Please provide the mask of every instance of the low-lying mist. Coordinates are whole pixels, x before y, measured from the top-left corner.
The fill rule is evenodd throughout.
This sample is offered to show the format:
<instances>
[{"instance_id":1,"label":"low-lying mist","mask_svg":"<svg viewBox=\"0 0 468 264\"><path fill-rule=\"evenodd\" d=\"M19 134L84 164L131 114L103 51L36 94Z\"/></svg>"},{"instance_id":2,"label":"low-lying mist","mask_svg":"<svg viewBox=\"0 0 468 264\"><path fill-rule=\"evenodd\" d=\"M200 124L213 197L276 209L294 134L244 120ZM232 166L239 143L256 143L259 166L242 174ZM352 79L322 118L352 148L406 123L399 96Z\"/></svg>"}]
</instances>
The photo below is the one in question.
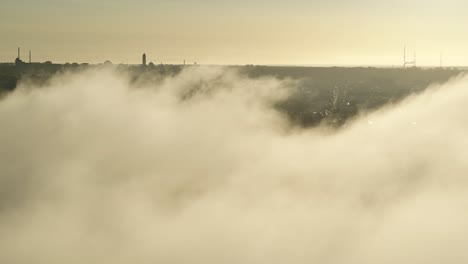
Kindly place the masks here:
<instances>
[{"instance_id":1,"label":"low-lying mist","mask_svg":"<svg viewBox=\"0 0 468 264\"><path fill-rule=\"evenodd\" d=\"M292 125L273 105L287 96L295 81L269 78L249 78L219 67L190 67L175 76L136 85L121 72L109 68L57 75L46 87L39 88L25 82L0 102L0 263L145 263L198 263L202 264L235 263L339 263L468 263L468 161L467 140L468 122L468 79L462 76L439 87L433 87L396 105L365 114L338 130L322 127L302 129Z\"/></svg>"}]
</instances>

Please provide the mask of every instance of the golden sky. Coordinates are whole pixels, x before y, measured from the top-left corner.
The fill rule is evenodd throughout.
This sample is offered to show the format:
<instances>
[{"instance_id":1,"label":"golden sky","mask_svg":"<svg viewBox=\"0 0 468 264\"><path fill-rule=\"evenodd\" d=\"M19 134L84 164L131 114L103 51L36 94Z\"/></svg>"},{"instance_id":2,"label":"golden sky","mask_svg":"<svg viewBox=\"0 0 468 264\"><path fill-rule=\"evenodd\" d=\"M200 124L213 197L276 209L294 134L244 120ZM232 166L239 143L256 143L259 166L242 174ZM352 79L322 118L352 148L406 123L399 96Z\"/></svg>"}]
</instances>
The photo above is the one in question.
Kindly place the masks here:
<instances>
[{"instance_id":1,"label":"golden sky","mask_svg":"<svg viewBox=\"0 0 468 264\"><path fill-rule=\"evenodd\" d=\"M416 50L418 65L439 65L441 51L445 65L468 65L468 17L465 13L468 9L468 2L459 0L432 1L414 0L383 1L379 0L338 0L320 1L292 0L288 1L270 0L197 0L103 0L99 1L83 0L1 0L0 17L0 61L13 61L16 56L16 47L21 46L25 56L30 49L33 53L33 61L76 62L87 62L96 63L110 60L116 63L139 63L143 52L147 53L148 61L168 63L196 62L203 64L283 64L318 65L398 65L402 63L403 46L407 44L408 56L412 57Z\"/></svg>"}]
</instances>

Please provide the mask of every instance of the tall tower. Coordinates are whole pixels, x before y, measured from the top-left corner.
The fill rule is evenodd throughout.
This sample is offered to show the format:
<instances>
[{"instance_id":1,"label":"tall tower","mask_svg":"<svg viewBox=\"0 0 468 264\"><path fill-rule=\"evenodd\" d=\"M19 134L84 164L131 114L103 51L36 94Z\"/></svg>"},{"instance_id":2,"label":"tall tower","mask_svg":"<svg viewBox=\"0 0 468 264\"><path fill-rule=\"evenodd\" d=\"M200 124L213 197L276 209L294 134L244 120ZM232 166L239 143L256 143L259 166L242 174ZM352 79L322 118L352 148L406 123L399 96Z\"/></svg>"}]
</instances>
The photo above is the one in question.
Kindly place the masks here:
<instances>
[{"instance_id":1,"label":"tall tower","mask_svg":"<svg viewBox=\"0 0 468 264\"><path fill-rule=\"evenodd\" d=\"M20 47L18 47L18 57L16 58L20 59Z\"/></svg>"},{"instance_id":2,"label":"tall tower","mask_svg":"<svg viewBox=\"0 0 468 264\"><path fill-rule=\"evenodd\" d=\"M29 51L29 63L31 63L31 51Z\"/></svg>"},{"instance_id":3,"label":"tall tower","mask_svg":"<svg viewBox=\"0 0 468 264\"><path fill-rule=\"evenodd\" d=\"M403 67L406 68L406 44L404 47L403 62Z\"/></svg>"},{"instance_id":4,"label":"tall tower","mask_svg":"<svg viewBox=\"0 0 468 264\"><path fill-rule=\"evenodd\" d=\"M146 54L144 53L142 57L142 65L146 66Z\"/></svg>"},{"instance_id":5,"label":"tall tower","mask_svg":"<svg viewBox=\"0 0 468 264\"><path fill-rule=\"evenodd\" d=\"M444 53L440 52L440 68L443 68L443 54Z\"/></svg>"},{"instance_id":6,"label":"tall tower","mask_svg":"<svg viewBox=\"0 0 468 264\"><path fill-rule=\"evenodd\" d=\"M414 54L413 61L407 61L406 58L406 45L404 46L403 61L403 68L406 68L407 65L412 65L413 67L417 67L416 60L416 51L414 51Z\"/></svg>"}]
</instances>

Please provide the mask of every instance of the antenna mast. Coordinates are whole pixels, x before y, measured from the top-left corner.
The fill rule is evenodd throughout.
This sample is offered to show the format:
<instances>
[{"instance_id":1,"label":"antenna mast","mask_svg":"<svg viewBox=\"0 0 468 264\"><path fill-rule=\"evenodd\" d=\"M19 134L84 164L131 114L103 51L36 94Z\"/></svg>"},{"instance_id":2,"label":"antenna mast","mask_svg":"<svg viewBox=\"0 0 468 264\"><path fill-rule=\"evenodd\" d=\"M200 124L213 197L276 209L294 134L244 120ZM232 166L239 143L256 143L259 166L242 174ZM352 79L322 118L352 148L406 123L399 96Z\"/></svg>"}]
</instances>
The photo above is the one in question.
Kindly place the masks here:
<instances>
[{"instance_id":1,"label":"antenna mast","mask_svg":"<svg viewBox=\"0 0 468 264\"><path fill-rule=\"evenodd\" d=\"M406 68L406 44L404 47L404 54L403 63L403 67Z\"/></svg>"},{"instance_id":2,"label":"antenna mast","mask_svg":"<svg viewBox=\"0 0 468 264\"><path fill-rule=\"evenodd\" d=\"M444 67L443 66L443 54L444 53L440 52L440 68Z\"/></svg>"},{"instance_id":3,"label":"antenna mast","mask_svg":"<svg viewBox=\"0 0 468 264\"><path fill-rule=\"evenodd\" d=\"M404 47L404 59L403 68L406 68L406 65L413 65L413 67L416 67L417 66L416 61L416 51L414 51L414 56L413 61L406 61L406 44Z\"/></svg>"}]
</instances>

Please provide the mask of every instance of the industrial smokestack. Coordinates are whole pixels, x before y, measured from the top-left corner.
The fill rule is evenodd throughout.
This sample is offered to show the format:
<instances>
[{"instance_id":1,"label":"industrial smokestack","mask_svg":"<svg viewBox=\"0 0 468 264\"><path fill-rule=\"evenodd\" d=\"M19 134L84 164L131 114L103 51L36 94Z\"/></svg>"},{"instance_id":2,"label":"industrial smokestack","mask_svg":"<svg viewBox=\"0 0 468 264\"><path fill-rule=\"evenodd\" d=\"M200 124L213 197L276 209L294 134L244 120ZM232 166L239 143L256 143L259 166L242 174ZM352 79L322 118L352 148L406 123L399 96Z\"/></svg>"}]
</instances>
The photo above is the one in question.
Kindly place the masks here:
<instances>
[{"instance_id":1,"label":"industrial smokestack","mask_svg":"<svg viewBox=\"0 0 468 264\"><path fill-rule=\"evenodd\" d=\"M31 63L31 51L29 51L29 63Z\"/></svg>"},{"instance_id":2,"label":"industrial smokestack","mask_svg":"<svg viewBox=\"0 0 468 264\"><path fill-rule=\"evenodd\" d=\"M20 59L20 47L18 47L18 57L16 58Z\"/></svg>"}]
</instances>

